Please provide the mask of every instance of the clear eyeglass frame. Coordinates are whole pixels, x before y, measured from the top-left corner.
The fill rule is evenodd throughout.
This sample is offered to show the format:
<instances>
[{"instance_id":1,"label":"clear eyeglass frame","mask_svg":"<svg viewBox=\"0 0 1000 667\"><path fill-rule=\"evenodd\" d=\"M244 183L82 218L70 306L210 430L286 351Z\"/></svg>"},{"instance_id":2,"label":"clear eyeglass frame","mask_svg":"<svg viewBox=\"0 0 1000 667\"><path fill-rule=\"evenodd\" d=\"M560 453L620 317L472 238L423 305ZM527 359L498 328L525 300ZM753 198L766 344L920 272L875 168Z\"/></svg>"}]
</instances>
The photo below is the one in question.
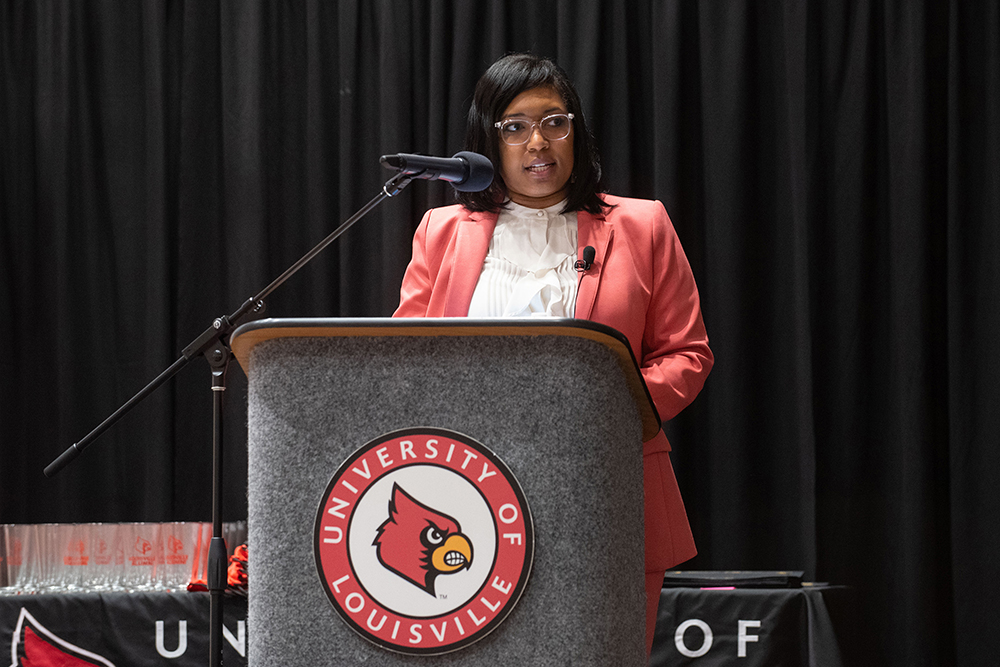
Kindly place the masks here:
<instances>
[{"instance_id":1,"label":"clear eyeglass frame","mask_svg":"<svg viewBox=\"0 0 1000 667\"><path fill-rule=\"evenodd\" d=\"M536 121L529 121L525 119L509 118L498 121L493 125L498 129L501 140L508 145L516 146L526 144L533 134L535 127L539 128L543 137L549 141L556 141L564 139L569 136L572 128L572 121L575 117L573 113L559 113L548 115ZM517 131L504 131L506 126L520 123L528 126ZM564 124L554 125L550 123L554 120L566 120ZM513 140L518 136L523 132L523 138L519 140Z\"/></svg>"}]
</instances>

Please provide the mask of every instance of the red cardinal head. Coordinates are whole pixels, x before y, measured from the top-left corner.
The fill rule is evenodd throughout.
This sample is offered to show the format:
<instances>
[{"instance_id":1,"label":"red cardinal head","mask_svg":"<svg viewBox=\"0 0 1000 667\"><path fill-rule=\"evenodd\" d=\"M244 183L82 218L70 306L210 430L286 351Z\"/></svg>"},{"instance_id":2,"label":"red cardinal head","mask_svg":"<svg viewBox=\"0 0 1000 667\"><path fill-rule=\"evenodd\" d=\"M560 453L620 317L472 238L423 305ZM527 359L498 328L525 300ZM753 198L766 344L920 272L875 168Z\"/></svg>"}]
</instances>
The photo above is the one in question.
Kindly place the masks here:
<instances>
[{"instance_id":1,"label":"red cardinal head","mask_svg":"<svg viewBox=\"0 0 1000 667\"><path fill-rule=\"evenodd\" d=\"M22 607L12 637L11 653L13 660L10 667L114 667L113 663L99 655L74 645L59 637L39 623L26 609Z\"/></svg>"},{"instance_id":2,"label":"red cardinal head","mask_svg":"<svg viewBox=\"0 0 1000 667\"><path fill-rule=\"evenodd\" d=\"M434 582L438 575L453 573L470 566L472 559L472 544L461 532L461 528L457 521L418 502L395 483L388 506L389 518L379 526L373 543L377 548L377 555L383 566L421 588L431 595L435 595Z\"/></svg>"}]
</instances>

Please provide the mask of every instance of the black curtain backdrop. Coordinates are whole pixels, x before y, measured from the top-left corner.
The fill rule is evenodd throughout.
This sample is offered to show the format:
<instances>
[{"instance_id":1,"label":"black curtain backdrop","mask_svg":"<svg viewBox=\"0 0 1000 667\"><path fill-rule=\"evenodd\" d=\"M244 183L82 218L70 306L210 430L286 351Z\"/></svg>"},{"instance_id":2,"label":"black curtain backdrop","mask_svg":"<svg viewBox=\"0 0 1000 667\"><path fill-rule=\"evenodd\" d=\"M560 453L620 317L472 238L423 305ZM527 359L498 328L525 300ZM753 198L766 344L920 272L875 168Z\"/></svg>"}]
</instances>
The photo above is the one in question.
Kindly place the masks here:
<instances>
[{"instance_id":1,"label":"black curtain backdrop","mask_svg":"<svg viewBox=\"0 0 1000 667\"><path fill-rule=\"evenodd\" d=\"M700 398L671 425L678 474L701 553L689 569L804 569L810 579L852 585L857 593L857 627L868 665L984 665L1000 654L1000 614L992 587L1000 578L1000 446L1000 319L1000 10L995 2L675 0L536 1L313 1L11 0L0 7L0 522L36 522L206 519L210 513L211 392L207 363L198 359L115 426L54 480L43 478L42 468L156 376L214 317L231 313L378 192L388 177L377 158L390 151L450 155L460 150L472 87L488 63L509 50L530 50L555 58L576 82L599 143L612 192L664 201L696 272L717 364ZM394 309L413 231L424 208L452 201L447 185L419 182L377 209L271 297L267 316L388 316ZM227 397L227 519L245 516L246 378L234 365Z\"/></svg>"}]
</instances>

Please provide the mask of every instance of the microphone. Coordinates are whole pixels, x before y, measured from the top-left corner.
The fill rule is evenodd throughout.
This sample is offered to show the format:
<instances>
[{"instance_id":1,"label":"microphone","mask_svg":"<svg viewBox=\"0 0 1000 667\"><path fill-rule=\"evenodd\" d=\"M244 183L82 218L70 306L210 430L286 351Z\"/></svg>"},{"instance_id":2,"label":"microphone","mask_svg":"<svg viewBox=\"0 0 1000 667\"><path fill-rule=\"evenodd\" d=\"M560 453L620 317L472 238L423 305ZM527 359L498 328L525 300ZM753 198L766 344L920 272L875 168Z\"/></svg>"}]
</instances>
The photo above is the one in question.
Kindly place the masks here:
<instances>
[{"instance_id":1,"label":"microphone","mask_svg":"<svg viewBox=\"0 0 1000 667\"><path fill-rule=\"evenodd\" d=\"M390 155L383 155L380 159L381 164L388 169L393 169L418 179L433 180L442 180L450 183L455 190L465 192L478 192L488 187L493 182L494 168L489 159L477 153L466 151L462 151L449 158L444 158L402 153Z\"/></svg>"},{"instance_id":2,"label":"microphone","mask_svg":"<svg viewBox=\"0 0 1000 667\"><path fill-rule=\"evenodd\" d=\"M575 261L574 268L579 272L584 272L589 270L592 266L596 256L596 251L594 247L588 245L583 250L583 259Z\"/></svg>"}]
</instances>

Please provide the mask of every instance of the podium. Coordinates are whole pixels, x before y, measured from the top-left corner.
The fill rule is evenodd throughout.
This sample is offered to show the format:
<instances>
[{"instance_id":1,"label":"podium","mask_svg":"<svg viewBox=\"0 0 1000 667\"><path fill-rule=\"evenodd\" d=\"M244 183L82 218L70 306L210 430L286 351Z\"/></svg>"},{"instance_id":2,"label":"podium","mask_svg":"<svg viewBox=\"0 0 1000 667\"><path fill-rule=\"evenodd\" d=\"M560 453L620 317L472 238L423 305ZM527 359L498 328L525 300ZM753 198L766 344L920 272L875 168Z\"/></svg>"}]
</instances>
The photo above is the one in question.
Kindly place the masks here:
<instances>
[{"instance_id":1,"label":"podium","mask_svg":"<svg viewBox=\"0 0 1000 667\"><path fill-rule=\"evenodd\" d=\"M572 319L317 319L261 320L239 327L230 344L248 378L249 665L537 665L643 665L645 627L642 444L661 427L625 337L604 325ZM421 519L424 561L431 561L429 544L461 530L469 539L452 548L445 572L426 579L391 561L390 533L403 524L408 507L446 518ZM490 491L473 490L456 504L457 494L441 492L435 474L463 473L466 486L499 480L508 475L524 507L509 499L497 501L492 542L478 536L463 517L477 505L490 506ZM429 604L467 604L431 612L404 602L385 603L383 584ZM525 558L520 577L502 572L512 553ZM399 475L392 484L374 481L383 469ZM380 562L390 573L376 584L371 579ZM470 592L447 588L459 580L474 582Z\"/></svg>"}]
</instances>

